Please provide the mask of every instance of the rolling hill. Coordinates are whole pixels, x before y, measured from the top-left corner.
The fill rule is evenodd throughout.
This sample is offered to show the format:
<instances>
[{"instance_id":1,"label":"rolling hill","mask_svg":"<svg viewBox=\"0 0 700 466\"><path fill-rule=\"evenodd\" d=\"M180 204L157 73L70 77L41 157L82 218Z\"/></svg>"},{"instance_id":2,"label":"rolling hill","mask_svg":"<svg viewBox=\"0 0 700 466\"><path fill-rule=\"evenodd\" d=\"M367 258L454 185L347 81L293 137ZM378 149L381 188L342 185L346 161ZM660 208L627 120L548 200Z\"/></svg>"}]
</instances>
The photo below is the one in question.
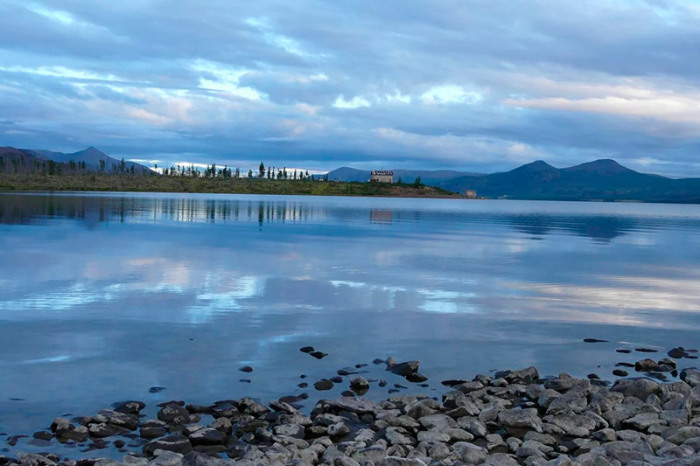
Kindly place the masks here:
<instances>
[{"instance_id":1,"label":"rolling hill","mask_svg":"<svg viewBox=\"0 0 700 466\"><path fill-rule=\"evenodd\" d=\"M398 181L399 177L403 183L413 183L418 176L424 184L437 186L441 182L461 176L482 176L477 173L446 170L416 170L394 169L394 180ZM355 182L367 182L370 178L371 170L362 170L346 167L342 167L328 172L328 179L332 181Z\"/></svg>"},{"instance_id":2,"label":"rolling hill","mask_svg":"<svg viewBox=\"0 0 700 466\"><path fill-rule=\"evenodd\" d=\"M92 146L84 150L72 153L64 153L45 150L37 150L35 152L46 158L54 161L63 163L74 162L84 162L88 171L95 171L116 172L121 171L121 161L107 155L94 147ZM148 173L151 171L146 166L133 162L124 161L124 171L130 172L133 166L135 173Z\"/></svg>"},{"instance_id":3,"label":"rolling hill","mask_svg":"<svg viewBox=\"0 0 700 466\"><path fill-rule=\"evenodd\" d=\"M651 174L644 174L627 168L610 159L602 159L559 170L543 161L536 161L507 172L480 176L462 176L443 181L438 186L448 190L460 192L469 189L476 190L479 196L494 198L558 200L583 200L665 202L681 202L696 203L700 202L700 179L673 179Z\"/></svg>"}]
</instances>

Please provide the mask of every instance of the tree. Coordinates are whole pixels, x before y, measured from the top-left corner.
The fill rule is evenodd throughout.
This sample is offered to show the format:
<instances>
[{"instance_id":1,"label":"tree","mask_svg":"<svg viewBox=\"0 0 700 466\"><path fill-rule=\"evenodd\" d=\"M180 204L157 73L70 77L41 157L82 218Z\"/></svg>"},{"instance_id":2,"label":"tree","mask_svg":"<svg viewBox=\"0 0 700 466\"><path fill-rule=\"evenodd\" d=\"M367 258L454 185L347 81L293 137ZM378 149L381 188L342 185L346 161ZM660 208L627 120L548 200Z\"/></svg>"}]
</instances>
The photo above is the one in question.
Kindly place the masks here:
<instances>
[{"instance_id":1,"label":"tree","mask_svg":"<svg viewBox=\"0 0 700 466\"><path fill-rule=\"evenodd\" d=\"M263 162L261 162L259 166L259 178L265 178L266 170L265 171L265 166Z\"/></svg>"},{"instance_id":2,"label":"tree","mask_svg":"<svg viewBox=\"0 0 700 466\"><path fill-rule=\"evenodd\" d=\"M420 176L417 176L415 180L414 179L413 187L418 188L424 187L421 179Z\"/></svg>"},{"instance_id":3,"label":"tree","mask_svg":"<svg viewBox=\"0 0 700 466\"><path fill-rule=\"evenodd\" d=\"M252 169L249 169L248 176L248 178L253 178L253 173Z\"/></svg>"}]
</instances>

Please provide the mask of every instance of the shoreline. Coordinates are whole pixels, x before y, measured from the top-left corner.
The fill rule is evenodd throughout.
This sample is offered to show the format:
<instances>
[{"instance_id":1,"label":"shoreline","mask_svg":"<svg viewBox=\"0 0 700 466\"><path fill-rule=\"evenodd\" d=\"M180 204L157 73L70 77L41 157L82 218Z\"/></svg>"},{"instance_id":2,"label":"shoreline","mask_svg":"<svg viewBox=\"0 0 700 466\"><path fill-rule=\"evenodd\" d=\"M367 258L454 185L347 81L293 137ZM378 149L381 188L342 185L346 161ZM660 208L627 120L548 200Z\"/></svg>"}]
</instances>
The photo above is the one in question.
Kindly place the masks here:
<instances>
[{"instance_id":1,"label":"shoreline","mask_svg":"<svg viewBox=\"0 0 700 466\"><path fill-rule=\"evenodd\" d=\"M55 419L50 427L29 437L6 435L3 442L18 447L12 454L0 453L0 464L50 464L114 466L118 464L244 464L437 465L470 464L515 465L700 464L700 370L678 367L683 359L696 359L695 350L672 349L662 358L651 355L615 370L617 379L612 384L591 373L586 379L563 374L547 377L541 376L535 367L501 371L468 379L443 380L444 392L441 397L431 398L431 394L404 394L401 389L388 387L388 394L375 402L362 396L370 390L387 389L386 379L366 379L362 365L351 371L340 369L336 378L302 382L320 392L340 383L348 389L338 399L320 399L309 412L299 409L305 396L286 396L265 405L250 398L219 400L205 406L174 400L157 404L157 413L150 419L144 415L146 404L140 401L118 402L94 415ZM396 362L392 359L373 361L377 367L406 380L405 384L420 388L425 380L418 361ZM23 441L31 442L31 453L21 452ZM635 348L638 353L656 353L656 349ZM584 339L585 344L604 343L595 339ZM72 454L58 453L59 447L72 450ZM624 347L617 352L632 352Z\"/></svg>"},{"instance_id":2,"label":"shoreline","mask_svg":"<svg viewBox=\"0 0 700 466\"><path fill-rule=\"evenodd\" d=\"M431 186L415 186L408 184L395 184L328 181L288 180L271 180L252 178L227 179L213 178L195 178L155 175L147 176L104 174L38 175L34 174L12 175L0 174L0 193L16 193L36 191L51 192L113 192L235 194L300 195L321 196L382 197L452 199L468 199L462 195Z\"/></svg>"}]
</instances>

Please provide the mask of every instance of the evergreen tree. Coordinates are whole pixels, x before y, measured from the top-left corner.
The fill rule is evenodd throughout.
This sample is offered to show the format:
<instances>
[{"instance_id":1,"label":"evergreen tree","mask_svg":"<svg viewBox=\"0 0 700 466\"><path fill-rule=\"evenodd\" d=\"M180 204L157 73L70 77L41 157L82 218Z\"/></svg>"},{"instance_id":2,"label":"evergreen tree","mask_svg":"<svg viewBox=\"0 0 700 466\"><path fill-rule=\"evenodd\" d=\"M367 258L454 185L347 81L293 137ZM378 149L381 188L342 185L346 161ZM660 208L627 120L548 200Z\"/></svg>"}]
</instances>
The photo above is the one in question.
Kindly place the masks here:
<instances>
[{"instance_id":1,"label":"evergreen tree","mask_svg":"<svg viewBox=\"0 0 700 466\"><path fill-rule=\"evenodd\" d=\"M265 178L266 171L265 166L263 162L261 162L259 166L259 178Z\"/></svg>"}]
</instances>

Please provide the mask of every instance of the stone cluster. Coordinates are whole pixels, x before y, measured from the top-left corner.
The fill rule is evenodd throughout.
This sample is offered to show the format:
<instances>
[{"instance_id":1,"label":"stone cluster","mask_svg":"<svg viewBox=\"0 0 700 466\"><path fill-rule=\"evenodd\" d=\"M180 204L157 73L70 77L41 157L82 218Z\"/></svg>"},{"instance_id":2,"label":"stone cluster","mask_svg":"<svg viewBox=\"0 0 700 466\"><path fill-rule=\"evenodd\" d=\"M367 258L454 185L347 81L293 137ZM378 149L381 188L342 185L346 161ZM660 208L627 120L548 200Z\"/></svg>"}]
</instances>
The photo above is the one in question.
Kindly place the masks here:
<instances>
[{"instance_id":1,"label":"stone cluster","mask_svg":"<svg viewBox=\"0 0 700 466\"><path fill-rule=\"evenodd\" d=\"M51 426L51 435L61 442L96 442L112 436L134 440L126 446L120 439L123 452L138 446L121 460L62 460L54 455L18 454L16 458L0 457L0 465L15 464L31 466L60 464L85 466L148 465L219 465L227 463L245 465L314 465L365 466L486 464L491 465L574 465L597 466L620 465L700 465L700 371L688 368L680 372L680 381L665 384L648 378L619 379L610 387L601 381L575 378L567 374L541 379L535 367L520 370L496 372L493 376L480 375L469 381L445 381L452 388L438 400L425 396L397 395L380 402L352 396L319 401L308 416L284 401L273 401L266 406L248 398L220 401L208 406L171 402L161 404L156 419L142 419L139 415L145 405L140 402L126 402L77 422L58 417ZM205 417L214 421L202 424ZM360 379L353 382L365 387Z\"/></svg>"}]
</instances>

